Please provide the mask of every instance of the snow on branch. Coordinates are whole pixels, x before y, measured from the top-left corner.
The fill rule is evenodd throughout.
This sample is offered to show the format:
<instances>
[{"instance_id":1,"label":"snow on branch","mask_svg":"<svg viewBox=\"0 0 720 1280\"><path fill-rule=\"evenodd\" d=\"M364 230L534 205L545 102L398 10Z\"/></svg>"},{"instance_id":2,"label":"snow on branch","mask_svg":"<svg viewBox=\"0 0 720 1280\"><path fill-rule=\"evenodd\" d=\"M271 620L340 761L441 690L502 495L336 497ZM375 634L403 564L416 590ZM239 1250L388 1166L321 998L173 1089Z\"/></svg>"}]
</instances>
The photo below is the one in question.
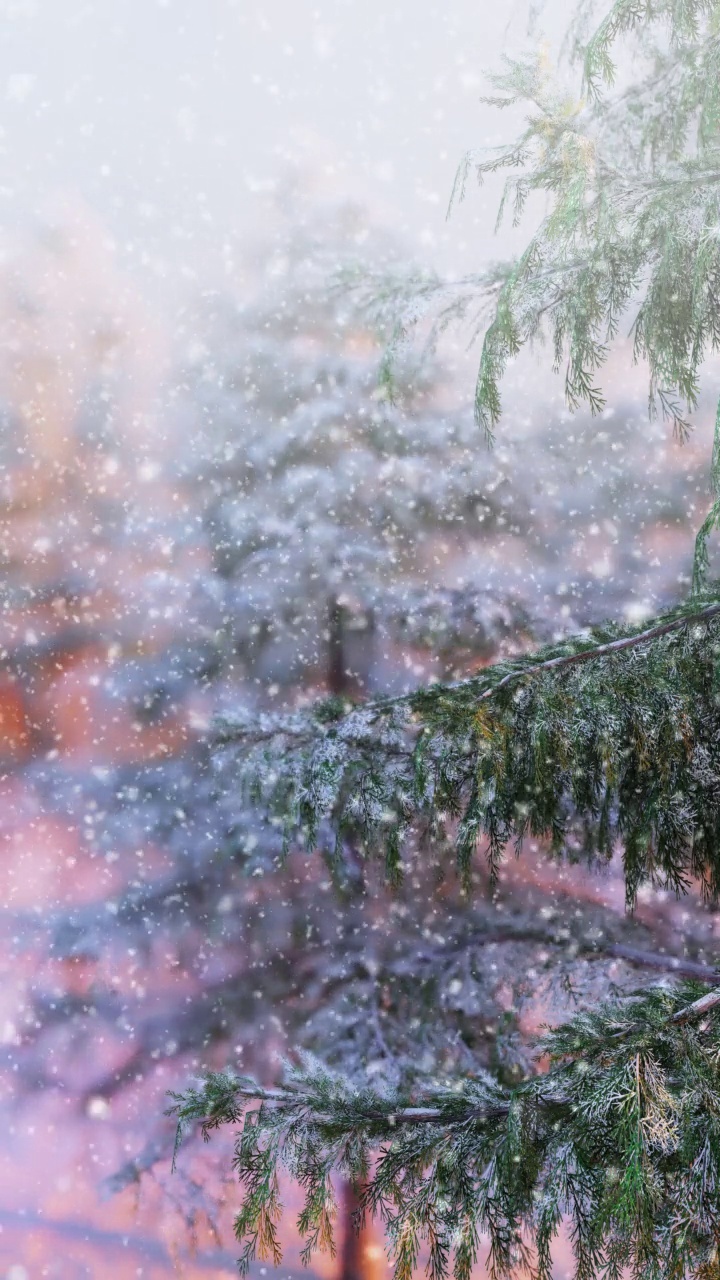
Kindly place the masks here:
<instances>
[{"instance_id":1,"label":"snow on branch","mask_svg":"<svg viewBox=\"0 0 720 1280\"><path fill-rule=\"evenodd\" d=\"M506 845L528 835L547 840L552 852L608 858L622 841L628 901L634 903L639 885L648 880L683 892L692 877L700 877L707 893L714 896L720 883L720 721L716 675L720 650L720 604L713 597L692 601L637 632L612 626L547 648L533 657L498 664L454 685L433 685L404 696L354 706L338 697L297 713L226 718L217 727L217 747L225 762L230 751L238 781L284 833L286 845L300 839L313 849L322 833L332 833L339 860L348 839L365 855L383 854L389 880L401 879L407 839L452 829L460 872L468 877L474 849L484 839L492 872L496 873Z\"/></svg>"},{"instance_id":2,"label":"snow on branch","mask_svg":"<svg viewBox=\"0 0 720 1280\"><path fill-rule=\"evenodd\" d=\"M227 1123L238 1128L234 1162L244 1196L235 1223L243 1274L257 1256L280 1262L278 1170L284 1168L302 1185L306 1199L297 1220L308 1260L317 1248L333 1248L333 1224L336 1214L332 1174L342 1174L356 1186L363 1215L376 1214L384 1225L397 1280L408 1280L422 1248L429 1251L431 1275L466 1280L482 1249L489 1248L490 1274L499 1279L514 1275L523 1260L537 1280L551 1280L551 1246L563 1218L569 1221L577 1280L629 1270L633 1276L715 1275L718 1263L715 1203L720 1172L720 1150L716 1142L720 992L686 984L603 1005L546 1034L539 1047L554 1065L509 1090L482 1074L447 1087L438 1082L415 1097L370 1086L354 1087L309 1059L288 1070L284 1087L265 1090L248 1078L222 1073L208 1075L199 1087L173 1096L179 1143L187 1127L200 1123L205 1138Z\"/></svg>"}]
</instances>

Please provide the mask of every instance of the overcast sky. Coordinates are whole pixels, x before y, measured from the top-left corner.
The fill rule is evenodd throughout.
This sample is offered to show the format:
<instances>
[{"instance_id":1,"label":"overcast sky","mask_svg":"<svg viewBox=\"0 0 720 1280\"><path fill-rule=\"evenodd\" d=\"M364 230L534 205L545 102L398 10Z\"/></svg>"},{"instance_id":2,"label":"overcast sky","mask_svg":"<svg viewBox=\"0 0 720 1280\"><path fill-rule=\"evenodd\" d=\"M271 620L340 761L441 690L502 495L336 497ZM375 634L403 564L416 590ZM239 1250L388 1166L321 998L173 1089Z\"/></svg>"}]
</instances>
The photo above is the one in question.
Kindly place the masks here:
<instances>
[{"instance_id":1,"label":"overcast sky","mask_svg":"<svg viewBox=\"0 0 720 1280\"><path fill-rule=\"evenodd\" d=\"M498 251L490 241L494 195L480 193L446 226L445 209L457 162L466 149L502 140L509 122L479 103L485 68L497 65L502 49L518 48L525 39L525 8L471 0L271 0L0 0L0 103L2 107L0 224L31 224L63 191L83 197L117 238L123 254L149 277L170 281L179 274L214 277L225 244L261 222L269 188L291 165L313 165L335 193L368 202L437 264L465 271ZM555 0L544 20L547 31L554 11L565 8Z\"/></svg>"}]
</instances>

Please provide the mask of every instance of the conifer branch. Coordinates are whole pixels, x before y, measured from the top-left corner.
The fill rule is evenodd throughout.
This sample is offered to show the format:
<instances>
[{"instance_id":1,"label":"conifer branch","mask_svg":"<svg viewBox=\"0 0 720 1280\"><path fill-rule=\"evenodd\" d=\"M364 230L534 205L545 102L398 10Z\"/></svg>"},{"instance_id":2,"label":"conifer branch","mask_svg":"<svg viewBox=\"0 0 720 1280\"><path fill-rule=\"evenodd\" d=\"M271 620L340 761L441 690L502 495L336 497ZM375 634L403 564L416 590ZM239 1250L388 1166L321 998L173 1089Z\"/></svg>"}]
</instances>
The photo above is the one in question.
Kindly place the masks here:
<instances>
[{"instance_id":1,"label":"conifer branch","mask_svg":"<svg viewBox=\"0 0 720 1280\"><path fill-rule=\"evenodd\" d=\"M289 1070L285 1088L265 1090L249 1079L225 1074L208 1075L200 1087L173 1098L179 1141L188 1126L199 1122L205 1139L225 1123L240 1127L234 1160L245 1196L235 1224L245 1270L260 1246L259 1225L270 1211L277 1226L280 1210L271 1199L280 1165L304 1186L307 1200L298 1220L312 1250L319 1244L312 1228L321 1214L331 1215L329 1174L342 1173L357 1187L364 1210L379 1214L387 1232L397 1278L406 1276L406 1253L437 1237L446 1241L434 1265L438 1278L449 1276L454 1251L454 1274L464 1276L477 1255L480 1234L487 1234L495 1276L515 1275L519 1248L535 1244L537 1275L550 1280L550 1244L562 1217L569 1217L576 1254L576 1278L589 1280L608 1266L625 1265L638 1277L693 1274L716 1258L715 1214L706 1214L720 1170L716 1142L720 987L709 991L687 984L674 990L659 989L582 1014L546 1035L539 1048L550 1055L553 1067L508 1091L485 1075L466 1080L453 1090L436 1086L414 1096L347 1083L309 1059ZM679 1236L672 1226L681 1212L684 1226Z\"/></svg>"},{"instance_id":2,"label":"conifer branch","mask_svg":"<svg viewBox=\"0 0 720 1280\"><path fill-rule=\"evenodd\" d=\"M298 1089L262 1087L248 1077L234 1077L225 1073L207 1075L206 1081L220 1086L222 1092L217 1095L206 1088L203 1094L170 1095L176 1103L168 1112L179 1116L180 1134L187 1120L199 1121L205 1134L228 1119L221 1119L232 1098L293 1109L297 1108L299 1097ZM448 1111L420 1099L415 1105L401 1106L369 1106L356 1112L356 1121L371 1124L386 1124L391 1130L400 1125L447 1122ZM688 1004L668 1015L660 1027L680 1026L707 1015L720 1005L720 985L704 993ZM510 1103L494 1100L491 1105L473 1105L463 1110L463 1121L491 1118L508 1112ZM618 1040L642 1031L642 1021L639 1016L636 1022L631 1022L619 1032L611 1032L607 1039L608 1048L616 1046ZM336 1121L329 1111L327 1115L313 1115L317 1123L331 1125ZM556 1037L571 1035L572 1024L555 1032ZM198 1111L201 1098L210 1104L207 1114ZM578 1053L562 1052L555 1057L578 1059ZM541 1078L546 1082L552 1077L552 1071ZM605 1006L606 1017L612 1006ZM192 1109L186 1114L187 1105Z\"/></svg>"},{"instance_id":3,"label":"conifer branch","mask_svg":"<svg viewBox=\"0 0 720 1280\"><path fill-rule=\"evenodd\" d=\"M307 1060L277 1089L262 1089L248 1078L216 1073L174 1100L179 1134L198 1121L205 1137L225 1123L239 1128L234 1161L244 1193L236 1224L244 1272L258 1253L279 1260L279 1169L285 1168L306 1193L299 1220L307 1258L318 1245L332 1246L333 1172L357 1187L363 1211L380 1216L399 1280L409 1280L424 1246L433 1280L469 1280L485 1235L492 1280L506 1280L525 1264L535 1280L551 1280L551 1242L566 1219L575 1257L575 1280L720 1278L720 989L688 982L590 1008L546 1034L539 1047L552 1066L511 1089L482 1074L448 1087L431 1080L415 1093L344 1079ZM225 724L222 749L236 758L238 782L285 833L342 860L345 842L360 854L384 853L388 879L400 879L404 853L417 857L423 835L454 835L459 868L469 889L473 850L484 840L493 876L511 841L519 852L526 835L545 842L551 853L608 859L621 847L628 904L645 881L681 892L697 880L711 899L720 895L720 602L700 595L708 569L707 538L720 524L720 425L713 455L713 506L696 539L692 599L684 608L630 634L612 627L457 683L350 708L337 699L309 712ZM527 107L526 128L510 146L466 160L453 193L462 199L469 174L509 173L502 204L517 222L534 193L550 196L548 212L519 259L477 283L474 322L483 339L475 396L475 417L490 441L501 414L500 384L510 361L535 338L549 337L569 405L599 413L605 402L598 376L623 321L631 314L635 358L648 362L650 413L660 410L683 439L699 401L702 363L720 347L720 250L717 178L720 149L720 0L617 0L584 49L584 82L590 101L582 103L557 92L542 59L510 60L494 82L498 105ZM441 296L430 345L452 319L473 315L473 285L462 284L455 300L432 281L389 328L391 357ZM645 68L622 110L606 100L615 72L611 54L617 38L637 34Z\"/></svg>"},{"instance_id":4,"label":"conifer branch","mask_svg":"<svg viewBox=\"0 0 720 1280\"><path fill-rule=\"evenodd\" d=\"M561 653L540 661L524 659L484 689L482 685L493 680L494 671L503 672L507 662L483 669L481 673L455 682L430 686L419 693L414 691L358 705L366 715L385 715L394 708L413 707L418 701L464 691L477 691L478 701L484 701L515 681L612 656L670 634L686 626L702 625L720 614L720 602L714 602L699 609L689 605L679 607L670 617L638 632L595 645L577 638L564 642ZM264 715L240 717L227 714L217 720L213 732L213 741L219 744L247 741L257 744L271 741L279 735L300 740L309 740L313 735L313 722L301 714L282 716ZM359 709L345 698L329 698L319 703L314 714L319 724L332 723L333 729Z\"/></svg>"},{"instance_id":5,"label":"conifer branch","mask_svg":"<svg viewBox=\"0 0 720 1280\"><path fill-rule=\"evenodd\" d=\"M499 664L455 685L435 685L400 697L352 707L340 698L297 713L226 719L217 732L237 769L238 782L285 832L287 842L300 837L311 847L332 841L339 860L348 837L363 854L383 853L390 881L402 876L402 849L424 829L438 830L451 819L457 823L455 843L461 873L467 878L475 846L485 837L493 876L510 841L547 837L556 851L581 848L605 858L622 840L629 902L634 902L639 885L648 878L683 892L690 876L699 876L712 897L720 885L720 790L709 782L720 767L720 707L716 697L720 606L717 596L693 601L638 632L606 628L598 643L578 638L545 649L533 658Z\"/></svg>"},{"instance_id":6,"label":"conifer branch","mask_svg":"<svg viewBox=\"0 0 720 1280\"><path fill-rule=\"evenodd\" d=\"M534 676L546 672L555 671L584 662L596 660L616 654L667 635L685 625L691 626L705 623L720 613L720 603L715 603L695 612L689 612L663 623L656 625L635 634L590 648L546 660L508 673L496 684L479 694L480 700L487 699L515 680Z\"/></svg>"}]
</instances>

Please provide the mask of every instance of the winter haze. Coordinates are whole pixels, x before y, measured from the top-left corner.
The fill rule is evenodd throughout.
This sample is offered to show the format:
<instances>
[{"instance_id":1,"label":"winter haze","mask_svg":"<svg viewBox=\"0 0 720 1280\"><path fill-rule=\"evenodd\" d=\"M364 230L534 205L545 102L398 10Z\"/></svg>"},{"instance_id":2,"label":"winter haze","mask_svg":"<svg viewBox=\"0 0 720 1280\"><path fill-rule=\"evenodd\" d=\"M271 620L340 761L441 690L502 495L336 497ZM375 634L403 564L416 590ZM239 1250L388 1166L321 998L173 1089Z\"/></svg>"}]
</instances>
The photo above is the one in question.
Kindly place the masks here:
<instances>
[{"instance_id":1,"label":"winter haze","mask_svg":"<svg viewBox=\"0 0 720 1280\"><path fill-rule=\"evenodd\" d=\"M429 834L410 822L403 884L390 888L396 850L373 860L352 822L333 830L335 766L376 731L364 706L341 742L333 727L352 704L463 681L612 618L638 626L688 591L694 533L708 506L712 369L689 443L681 446L663 421L647 422L646 370L631 367L623 334L603 371L607 408L570 414L546 349L520 354L504 379L506 414L490 449L473 419L473 310L424 362L402 348L389 381L377 332L359 300L390 264L463 278L522 248L542 206L530 200L526 225L494 231L501 179L476 188L445 218L462 154L513 138L523 116L484 105L485 75L508 52L560 45L568 7L427 0L0 0L0 970L0 1280L210 1280L237 1275L232 1223L239 1197L229 1133L205 1148L194 1130L170 1174L174 1132L165 1094L227 1064L275 1086L282 1058L307 1049L353 1079L393 1086L411 1072L457 1079L492 1071L511 1085L531 1070L531 1040L544 1020L570 1016L577 991L588 1004L636 986L639 965L669 956L706 975L718 929L696 890L684 901L643 884L631 918L617 855L602 876L589 876L575 844L550 862L544 835L501 863L497 885L479 855L469 896L455 874L453 786L468 765L455 753L447 808ZM251 724L261 798L281 779L316 703L326 749L298 825L263 810L236 745ZM378 1223L352 1236L353 1191L338 1180L340 1253L312 1258L313 1280L390 1280ZM406 781L406 724L388 733L383 777L347 772L342 803L384 826ZM290 1214L283 1219L281 1280L301 1276L301 1239ZM279 722L285 757L271 769L263 753ZM561 1233L556 1280L572 1275L569 1245ZM285 1179L281 1195L294 1212L300 1193ZM276 1274L254 1261L250 1280ZM344 266L356 288L337 287Z\"/></svg>"}]
</instances>

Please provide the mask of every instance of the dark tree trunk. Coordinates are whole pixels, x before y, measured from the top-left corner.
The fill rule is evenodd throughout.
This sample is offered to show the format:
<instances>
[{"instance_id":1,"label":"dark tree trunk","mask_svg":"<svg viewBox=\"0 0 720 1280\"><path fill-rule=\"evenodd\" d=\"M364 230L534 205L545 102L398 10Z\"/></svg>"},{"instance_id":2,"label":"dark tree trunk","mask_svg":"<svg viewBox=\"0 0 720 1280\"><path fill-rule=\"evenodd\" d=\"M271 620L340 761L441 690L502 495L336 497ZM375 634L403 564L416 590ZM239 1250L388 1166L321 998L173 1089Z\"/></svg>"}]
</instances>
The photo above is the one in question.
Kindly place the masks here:
<instances>
[{"instance_id":1,"label":"dark tree trunk","mask_svg":"<svg viewBox=\"0 0 720 1280\"><path fill-rule=\"evenodd\" d=\"M338 1280L382 1280L387 1273L387 1268L384 1251L377 1232L372 1222L366 1222L359 1232L355 1230L353 1218L359 1206L357 1196L350 1183L344 1182L342 1188L342 1211L344 1234Z\"/></svg>"},{"instance_id":2,"label":"dark tree trunk","mask_svg":"<svg viewBox=\"0 0 720 1280\"><path fill-rule=\"evenodd\" d=\"M348 691L348 677L346 669L345 638L345 612L335 596L331 596L328 600L328 649L327 678L328 690L331 695L342 696Z\"/></svg>"},{"instance_id":3,"label":"dark tree trunk","mask_svg":"<svg viewBox=\"0 0 720 1280\"><path fill-rule=\"evenodd\" d=\"M349 697L357 688L357 673L349 669L350 656L348 650L348 612L335 596L330 595L327 604L328 615L327 640L327 687L330 694L339 697ZM365 896L366 882L364 861L349 834L343 841L343 866L340 875L337 868L330 869L338 891L350 902L357 902ZM368 610L367 627L360 632L371 642L374 632L371 614ZM357 645L349 647L356 649Z\"/></svg>"},{"instance_id":4,"label":"dark tree trunk","mask_svg":"<svg viewBox=\"0 0 720 1280\"><path fill-rule=\"evenodd\" d=\"M326 677L328 692L332 695L344 697L367 691L367 683L373 668L376 631L374 613L370 607L365 610L363 619L357 618L332 594L327 601L327 622Z\"/></svg>"}]
</instances>

